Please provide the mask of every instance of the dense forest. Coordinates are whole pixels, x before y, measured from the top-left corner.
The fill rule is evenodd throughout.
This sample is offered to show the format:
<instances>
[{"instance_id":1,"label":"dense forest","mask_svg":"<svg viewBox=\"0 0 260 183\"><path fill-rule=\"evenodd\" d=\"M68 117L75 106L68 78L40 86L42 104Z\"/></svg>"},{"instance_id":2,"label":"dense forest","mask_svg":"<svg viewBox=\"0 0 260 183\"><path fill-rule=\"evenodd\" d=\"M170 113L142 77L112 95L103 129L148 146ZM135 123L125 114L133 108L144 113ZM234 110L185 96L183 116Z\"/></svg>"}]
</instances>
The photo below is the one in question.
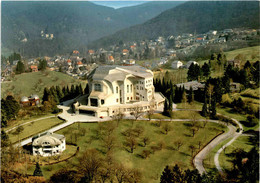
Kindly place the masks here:
<instances>
[{"instance_id":1,"label":"dense forest","mask_svg":"<svg viewBox=\"0 0 260 183\"><path fill-rule=\"evenodd\" d=\"M123 30L119 31L112 35L101 39L92 43L91 46L101 47L99 46L109 45L117 43L121 40L126 42L135 40L152 39L162 36L177 35L184 33L198 33L196 34L204 33L210 30L221 30L225 29L242 27L257 28L259 27L259 9L258 2L228 2L218 1L202 2L194 1L185 3L164 12L158 16L142 24L130 27Z\"/></svg>"}]
</instances>

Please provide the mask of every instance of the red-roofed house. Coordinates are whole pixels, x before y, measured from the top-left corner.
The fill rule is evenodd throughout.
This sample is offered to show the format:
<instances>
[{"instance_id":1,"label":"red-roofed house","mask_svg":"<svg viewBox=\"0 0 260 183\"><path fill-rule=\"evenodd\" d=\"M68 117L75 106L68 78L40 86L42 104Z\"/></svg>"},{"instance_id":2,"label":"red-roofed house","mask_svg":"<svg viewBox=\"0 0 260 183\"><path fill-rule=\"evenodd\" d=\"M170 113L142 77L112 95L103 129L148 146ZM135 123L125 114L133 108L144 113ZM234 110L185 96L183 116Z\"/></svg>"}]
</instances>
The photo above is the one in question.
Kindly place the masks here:
<instances>
[{"instance_id":1,"label":"red-roofed house","mask_svg":"<svg viewBox=\"0 0 260 183\"><path fill-rule=\"evenodd\" d=\"M123 49L122 53L124 54L122 55L126 55L130 52L126 49Z\"/></svg>"},{"instance_id":2,"label":"red-roofed house","mask_svg":"<svg viewBox=\"0 0 260 183\"><path fill-rule=\"evenodd\" d=\"M88 52L91 56L92 55L96 52L93 50L88 50Z\"/></svg>"},{"instance_id":3,"label":"red-roofed house","mask_svg":"<svg viewBox=\"0 0 260 183\"><path fill-rule=\"evenodd\" d=\"M38 72L38 67L35 65L31 65L30 68L32 71L33 72Z\"/></svg>"},{"instance_id":4,"label":"red-roofed house","mask_svg":"<svg viewBox=\"0 0 260 183\"><path fill-rule=\"evenodd\" d=\"M111 54L109 57L108 55L108 61L110 62L114 62L114 58Z\"/></svg>"},{"instance_id":5,"label":"red-roofed house","mask_svg":"<svg viewBox=\"0 0 260 183\"><path fill-rule=\"evenodd\" d=\"M79 66L83 66L83 63L80 61L78 61L77 64Z\"/></svg>"},{"instance_id":6,"label":"red-roofed house","mask_svg":"<svg viewBox=\"0 0 260 183\"><path fill-rule=\"evenodd\" d=\"M69 65L73 64L72 63L72 62L69 58L67 61L68 66Z\"/></svg>"}]
</instances>

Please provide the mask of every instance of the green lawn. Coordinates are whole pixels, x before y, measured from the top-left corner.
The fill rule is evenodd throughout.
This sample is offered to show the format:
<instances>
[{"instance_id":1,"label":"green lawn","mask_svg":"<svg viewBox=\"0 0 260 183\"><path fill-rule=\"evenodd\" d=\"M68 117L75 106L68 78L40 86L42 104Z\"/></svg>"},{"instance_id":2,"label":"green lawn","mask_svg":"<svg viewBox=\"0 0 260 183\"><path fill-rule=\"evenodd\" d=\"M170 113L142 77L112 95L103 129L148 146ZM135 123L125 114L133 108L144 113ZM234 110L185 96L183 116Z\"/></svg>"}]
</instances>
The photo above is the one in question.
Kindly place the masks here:
<instances>
[{"instance_id":1,"label":"green lawn","mask_svg":"<svg viewBox=\"0 0 260 183\"><path fill-rule=\"evenodd\" d=\"M232 138L230 138L226 139L226 140L219 144L209 152L203 162L203 165L207 173L208 172L213 171L217 171L216 166L215 168L214 157L215 155L218 150L224 145L229 142Z\"/></svg>"},{"instance_id":2,"label":"green lawn","mask_svg":"<svg viewBox=\"0 0 260 183\"><path fill-rule=\"evenodd\" d=\"M197 152L199 140L201 144L200 148L226 128L214 123L208 123L205 128L200 128L193 138L189 128L190 122L161 122L161 127L155 126L156 122L140 121L134 122L132 127L132 121L126 120L120 122L118 126L113 133L116 138L116 146L113 151L113 155L117 162L122 162L127 167L134 167L139 169L142 173L144 177L143 182L159 182L160 175L166 165L171 165L178 164L183 168L193 168L192 163L191 151L189 148L190 145L194 145ZM96 130L99 125L109 125L113 122L106 122L101 124L93 123L81 123L80 128L86 129L86 134L77 138L77 145L80 146L80 153L89 148L95 148L99 151L104 153L104 148L100 139L96 138ZM143 134L135 139L141 144L136 147L133 154L128 152L123 144L126 137L121 133L127 129L135 126L140 125L145 129ZM151 146L155 146L161 141L165 143L165 148L157 151L146 159L139 156L144 149L150 150ZM76 142L75 138L70 135L79 128L77 123L70 126L57 132L63 134L64 132L68 143L69 141ZM48 179L52 173L66 165L62 163L54 165L42 167L44 176ZM167 123L173 128L167 135L162 133L162 127ZM175 148L174 141L180 138L184 144L178 151ZM142 146L141 137L148 136L150 139L150 143L145 147ZM74 158L70 161L76 162L76 158Z\"/></svg>"},{"instance_id":3,"label":"green lawn","mask_svg":"<svg viewBox=\"0 0 260 183\"><path fill-rule=\"evenodd\" d=\"M235 57L239 54L243 54L245 57L245 61L248 60L252 61L256 61L260 59L259 54L260 46L256 46L252 47L249 47L235 50L231 51L225 52L227 59L228 60L234 59L234 57ZM252 55L256 57L252 59ZM244 61L243 63L245 63Z\"/></svg>"},{"instance_id":4,"label":"green lawn","mask_svg":"<svg viewBox=\"0 0 260 183\"><path fill-rule=\"evenodd\" d=\"M49 129L54 126L59 125L57 124L63 123L63 120L61 120L55 117L51 118L41 120L31 123L27 124L23 126L24 130L20 133L19 138L21 139L26 138L32 136ZM10 141L13 143L19 141L18 136L15 132L15 129L8 133Z\"/></svg>"},{"instance_id":5,"label":"green lawn","mask_svg":"<svg viewBox=\"0 0 260 183\"><path fill-rule=\"evenodd\" d=\"M232 161L232 156L230 155L234 150L238 149L242 149L247 152L249 152L254 146L249 141L249 136L240 136L229 146L225 149L225 153L223 150L221 153L219 157L220 162L220 166L224 169L230 170L232 168L232 164L231 159Z\"/></svg>"},{"instance_id":6,"label":"green lawn","mask_svg":"<svg viewBox=\"0 0 260 183\"><path fill-rule=\"evenodd\" d=\"M52 71L46 71L45 73L41 72L25 73L19 75L15 75L11 82L2 83L1 90L1 98L5 97L9 94L13 94L14 97L18 99L23 96L28 96L28 97L32 94L38 94L41 99L43 95L44 86L45 87L49 87L59 85L60 87L73 84L77 84L82 83L83 90L85 88L86 82L86 81L79 80L75 79L72 77L60 72Z\"/></svg>"},{"instance_id":7,"label":"green lawn","mask_svg":"<svg viewBox=\"0 0 260 183\"><path fill-rule=\"evenodd\" d=\"M55 115L50 113L46 114L40 115L30 117L28 116L22 119L19 119L8 122L8 127L2 129L7 130L15 126L31 121L36 120L40 118L52 116L55 117Z\"/></svg>"},{"instance_id":8,"label":"green lawn","mask_svg":"<svg viewBox=\"0 0 260 183\"><path fill-rule=\"evenodd\" d=\"M177 109L193 109L202 110L202 108L203 104L199 102L195 101L191 104L187 103L189 102L185 103L177 103Z\"/></svg>"},{"instance_id":9,"label":"green lawn","mask_svg":"<svg viewBox=\"0 0 260 183\"><path fill-rule=\"evenodd\" d=\"M205 119L204 117L199 114L199 112L195 111L173 111L172 119L189 119L191 118L191 114L194 114L195 119ZM152 119L171 119L171 118L160 113L154 113L151 118ZM145 116L145 118L148 118L148 116Z\"/></svg>"}]
</instances>

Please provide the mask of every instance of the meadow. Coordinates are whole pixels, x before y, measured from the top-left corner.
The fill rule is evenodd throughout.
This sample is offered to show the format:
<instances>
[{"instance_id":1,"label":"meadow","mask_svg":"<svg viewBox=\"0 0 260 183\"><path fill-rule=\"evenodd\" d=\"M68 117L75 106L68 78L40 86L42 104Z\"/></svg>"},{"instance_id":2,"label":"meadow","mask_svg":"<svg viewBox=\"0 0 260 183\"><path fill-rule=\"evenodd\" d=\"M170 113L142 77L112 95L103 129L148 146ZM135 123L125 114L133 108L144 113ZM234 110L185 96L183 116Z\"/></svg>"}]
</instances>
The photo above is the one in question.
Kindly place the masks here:
<instances>
[{"instance_id":1,"label":"meadow","mask_svg":"<svg viewBox=\"0 0 260 183\"><path fill-rule=\"evenodd\" d=\"M19 100L22 96L26 96L28 97L32 94L37 94L40 98L41 99L43 95L43 91L45 87L57 86L58 85L61 87L69 85L69 86L73 84L76 85L81 83L83 88L84 89L86 85L87 81L79 80L60 72L52 71L46 71L42 72L41 71L37 72L25 73L17 75L16 75L9 81L1 83L1 96L2 98L7 96L8 94L12 94L15 98Z\"/></svg>"},{"instance_id":2,"label":"meadow","mask_svg":"<svg viewBox=\"0 0 260 183\"><path fill-rule=\"evenodd\" d=\"M106 155L106 150L101 137L98 135L102 127L108 128L110 126L114 125L115 127L113 134L115 138L115 146L112 151L113 156L117 162L122 162L124 166L131 168L135 167L141 171L143 175L143 182L159 182L161 173L166 165L172 165L177 164L184 168L194 168L192 164L192 155L194 156L196 152L218 134L227 128L215 123L207 123L206 128L200 127L193 137L190 130L192 122L159 122L139 121L121 120L117 126L116 122L94 123L86 123L74 124L55 133L65 134L67 143L76 143L80 148L79 155L86 150L92 148L96 148L101 154ZM136 137L135 136L137 142L136 147L132 153L129 152L129 148L124 145L127 137L123 133L128 129L137 129L136 128L143 129L143 133ZM75 163L77 161L77 157L75 157L65 163L64 162L52 165L42 166L43 173L46 179L48 178L57 170ZM142 155L143 150L147 150L152 153L145 159ZM149 137L149 142L145 147L142 141L142 137ZM164 130L166 123L172 128L167 135ZM184 144L177 150L175 142L179 140ZM82 129L86 130L84 135L75 136L76 133ZM156 151L152 152L153 147L157 147L159 144L163 144L161 149L157 149ZM29 166L29 172L33 172L34 166ZM194 146L194 150L193 155L191 150L190 146ZM202 122L198 124L202 126Z\"/></svg>"}]
</instances>

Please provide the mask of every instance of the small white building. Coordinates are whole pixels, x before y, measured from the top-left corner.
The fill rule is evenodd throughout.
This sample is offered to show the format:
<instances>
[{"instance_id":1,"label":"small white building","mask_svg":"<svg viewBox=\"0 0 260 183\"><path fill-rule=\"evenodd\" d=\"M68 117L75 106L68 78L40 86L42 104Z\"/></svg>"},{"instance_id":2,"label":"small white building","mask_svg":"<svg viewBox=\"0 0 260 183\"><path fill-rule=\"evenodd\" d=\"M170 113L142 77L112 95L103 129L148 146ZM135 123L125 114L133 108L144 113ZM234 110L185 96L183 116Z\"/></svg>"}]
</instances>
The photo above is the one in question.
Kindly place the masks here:
<instances>
[{"instance_id":1,"label":"small white building","mask_svg":"<svg viewBox=\"0 0 260 183\"><path fill-rule=\"evenodd\" d=\"M65 136L64 135L56 134L49 132L47 132L34 137L33 136L32 143L32 147L33 155L48 156L58 155L59 154L65 150L66 148Z\"/></svg>"},{"instance_id":2,"label":"small white building","mask_svg":"<svg viewBox=\"0 0 260 183\"><path fill-rule=\"evenodd\" d=\"M176 61L172 62L172 63L171 67L174 69L178 69L178 68L183 66L183 63L180 61Z\"/></svg>"},{"instance_id":3,"label":"small white building","mask_svg":"<svg viewBox=\"0 0 260 183\"><path fill-rule=\"evenodd\" d=\"M199 63L195 61L188 61L186 65L186 68L189 68L193 62L194 66L195 64L198 65L199 65Z\"/></svg>"}]
</instances>

